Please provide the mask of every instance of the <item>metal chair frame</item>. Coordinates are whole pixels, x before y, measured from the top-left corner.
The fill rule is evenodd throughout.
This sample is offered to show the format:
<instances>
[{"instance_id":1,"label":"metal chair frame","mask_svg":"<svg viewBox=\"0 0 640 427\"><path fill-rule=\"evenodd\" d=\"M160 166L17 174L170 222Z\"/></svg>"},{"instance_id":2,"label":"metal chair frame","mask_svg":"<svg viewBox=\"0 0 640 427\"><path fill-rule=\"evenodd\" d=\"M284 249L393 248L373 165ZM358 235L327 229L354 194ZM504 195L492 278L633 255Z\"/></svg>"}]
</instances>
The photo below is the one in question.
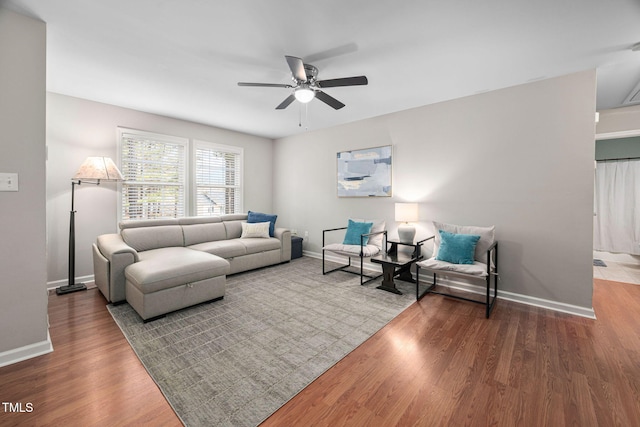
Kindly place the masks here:
<instances>
[{"instance_id":1,"label":"metal chair frame","mask_svg":"<svg viewBox=\"0 0 640 427\"><path fill-rule=\"evenodd\" d=\"M325 275L337 271L342 271L360 276L360 284L363 285L381 277L382 277L382 273L374 276L366 274L365 275L363 266L364 262L364 258L369 258L364 255L363 249L366 245L364 243L364 238L380 234L383 234L383 244L382 248L386 248L387 244L387 231L385 230L377 232L362 234L360 237L360 251L358 256L360 260L360 270L358 271L348 270L347 268L351 267L351 259L357 255L348 256L348 264L342 265L327 271L325 265L325 249L326 233L347 229L347 227L342 227L338 228L323 230L322 248L323 246L322 255L323 275ZM341 255L346 256L348 255L338 254Z\"/></svg>"},{"instance_id":2,"label":"metal chair frame","mask_svg":"<svg viewBox=\"0 0 640 427\"><path fill-rule=\"evenodd\" d=\"M441 274L459 276L471 279L479 280L481 277L473 275L451 271L420 267L419 264L416 264L416 300L419 300L428 293L432 293L479 304L485 305L485 318L489 318L498 295L498 242L496 241L487 249L487 276L484 277L486 285L486 295L483 301L449 293L435 290L437 279L437 274ZM422 269L433 273L433 283L421 293L419 292L420 280L420 270ZM493 276L493 298L491 298L491 279ZM433 236L425 240L433 239ZM494 267L492 267L492 259Z\"/></svg>"}]
</instances>

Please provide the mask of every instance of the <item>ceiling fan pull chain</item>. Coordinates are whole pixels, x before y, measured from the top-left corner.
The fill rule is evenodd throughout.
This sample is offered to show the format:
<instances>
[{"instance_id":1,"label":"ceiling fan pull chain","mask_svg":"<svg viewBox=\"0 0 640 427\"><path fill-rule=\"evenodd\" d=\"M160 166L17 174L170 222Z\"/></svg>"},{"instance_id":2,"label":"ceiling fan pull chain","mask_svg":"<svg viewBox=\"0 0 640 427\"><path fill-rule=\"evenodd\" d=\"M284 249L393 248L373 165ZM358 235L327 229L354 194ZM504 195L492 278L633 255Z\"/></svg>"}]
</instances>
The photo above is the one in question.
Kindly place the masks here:
<instances>
[{"instance_id":1,"label":"ceiling fan pull chain","mask_svg":"<svg viewBox=\"0 0 640 427\"><path fill-rule=\"evenodd\" d=\"M302 105L300 105L299 112L299 127L302 127L301 119L302 117Z\"/></svg>"}]
</instances>

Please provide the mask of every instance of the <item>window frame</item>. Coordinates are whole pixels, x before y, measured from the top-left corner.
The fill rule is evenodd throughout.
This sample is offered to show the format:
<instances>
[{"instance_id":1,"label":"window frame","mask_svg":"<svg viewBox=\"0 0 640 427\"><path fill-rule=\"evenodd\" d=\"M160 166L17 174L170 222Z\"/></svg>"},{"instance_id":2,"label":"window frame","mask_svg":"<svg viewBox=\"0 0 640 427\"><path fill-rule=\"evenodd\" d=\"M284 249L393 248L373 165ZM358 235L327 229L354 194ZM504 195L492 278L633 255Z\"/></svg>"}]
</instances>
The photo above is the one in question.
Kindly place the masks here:
<instances>
[{"instance_id":1,"label":"window frame","mask_svg":"<svg viewBox=\"0 0 640 427\"><path fill-rule=\"evenodd\" d=\"M128 128L117 127L117 152L118 164L121 170L123 169L124 160L123 157L123 137L128 134L142 138L146 138L162 142L181 145L184 147L183 151L182 160L184 167L183 181L182 184L184 189L182 210L185 216L189 216L190 177L189 155L190 145L188 138L174 136ZM118 182L117 188L118 192L117 211L117 218L118 222L123 221L123 196L124 182ZM127 220L144 220L148 218L135 218Z\"/></svg>"},{"instance_id":2,"label":"window frame","mask_svg":"<svg viewBox=\"0 0 640 427\"><path fill-rule=\"evenodd\" d=\"M198 216L197 207L197 170L197 149L202 147L215 150L236 154L239 166L238 179L238 192L237 213L244 213L244 173L244 147L216 143L200 139L194 139L123 127L117 127L116 131L117 135L117 163L121 170L123 169L123 137L128 134L157 141L183 145L184 180L183 185L184 191L182 208L185 216ZM125 182L117 182L117 213L116 217L119 224L123 219L123 194ZM129 220L145 220L146 218L135 218Z\"/></svg>"},{"instance_id":3,"label":"window frame","mask_svg":"<svg viewBox=\"0 0 640 427\"><path fill-rule=\"evenodd\" d=\"M193 139L191 152L192 152L190 169L192 187L190 197L190 214L194 216L198 216L197 201L197 192L198 188L197 177L197 149L202 148L231 153L238 155L239 170L237 187L239 191L238 211L234 213L242 213L244 208L244 148L206 141L198 139Z\"/></svg>"}]
</instances>

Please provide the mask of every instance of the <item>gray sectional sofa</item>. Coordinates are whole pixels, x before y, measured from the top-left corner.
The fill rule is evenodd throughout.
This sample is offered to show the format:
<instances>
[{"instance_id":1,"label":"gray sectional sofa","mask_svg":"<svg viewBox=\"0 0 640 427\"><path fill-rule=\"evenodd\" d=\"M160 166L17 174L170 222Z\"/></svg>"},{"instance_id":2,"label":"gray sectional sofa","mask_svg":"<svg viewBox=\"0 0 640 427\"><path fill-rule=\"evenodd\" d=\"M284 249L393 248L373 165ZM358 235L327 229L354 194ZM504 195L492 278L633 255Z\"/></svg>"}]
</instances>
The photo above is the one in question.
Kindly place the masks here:
<instances>
[{"instance_id":1,"label":"gray sectional sofa","mask_svg":"<svg viewBox=\"0 0 640 427\"><path fill-rule=\"evenodd\" d=\"M173 311L203 302L223 298L225 291L227 275L290 261L291 257L291 235L289 230L276 227L272 238L242 238L242 223L247 221L247 214L231 214L219 216L120 222L120 234L107 234L99 236L93 247L93 256L95 283L109 302L116 303L127 301L145 321Z\"/></svg>"}]
</instances>

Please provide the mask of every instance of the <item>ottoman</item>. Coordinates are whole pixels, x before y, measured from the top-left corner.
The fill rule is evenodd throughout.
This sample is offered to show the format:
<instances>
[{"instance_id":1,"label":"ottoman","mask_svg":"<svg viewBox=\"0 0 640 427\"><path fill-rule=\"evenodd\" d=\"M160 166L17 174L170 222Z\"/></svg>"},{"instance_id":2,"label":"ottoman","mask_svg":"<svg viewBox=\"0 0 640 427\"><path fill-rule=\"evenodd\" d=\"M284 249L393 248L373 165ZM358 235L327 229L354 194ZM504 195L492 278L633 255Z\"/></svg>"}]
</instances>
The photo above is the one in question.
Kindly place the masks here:
<instances>
[{"instance_id":1,"label":"ottoman","mask_svg":"<svg viewBox=\"0 0 640 427\"><path fill-rule=\"evenodd\" d=\"M153 320L170 312L208 301L220 299L224 297L226 285L226 275L230 270L230 265L228 261L215 255L182 247L169 247L145 251L139 254L139 261L126 267L125 272L125 286L126 300L145 321Z\"/></svg>"}]
</instances>

